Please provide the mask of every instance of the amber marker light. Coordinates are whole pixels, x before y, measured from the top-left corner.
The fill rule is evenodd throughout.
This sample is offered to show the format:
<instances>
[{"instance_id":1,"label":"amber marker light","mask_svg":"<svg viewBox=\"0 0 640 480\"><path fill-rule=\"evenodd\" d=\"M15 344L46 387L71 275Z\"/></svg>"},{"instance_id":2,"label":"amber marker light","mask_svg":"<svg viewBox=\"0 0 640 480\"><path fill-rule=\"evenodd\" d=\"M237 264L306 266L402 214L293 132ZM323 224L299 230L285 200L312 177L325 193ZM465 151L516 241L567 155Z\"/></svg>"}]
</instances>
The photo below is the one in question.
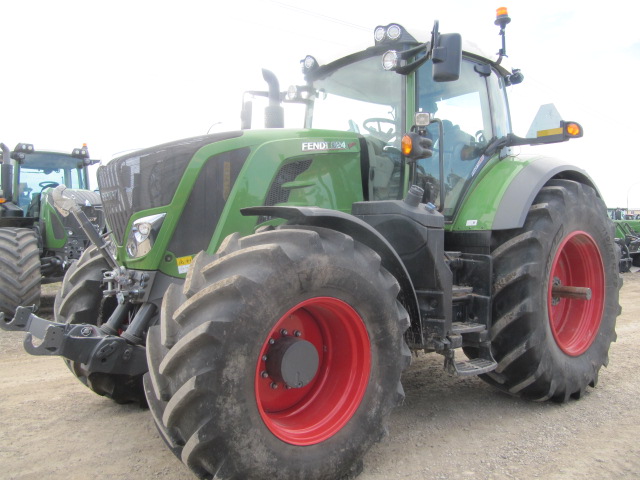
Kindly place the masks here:
<instances>
[{"instance_id":1,"label":"amber marker light","mask_svg":"<svg viewBox=\"0 0 640 480\"><path fill-rule=\"evenodd\" d=\"M578 124L574 123L568 123L566 126L566 131L569 135L574 136L579 136L581 132L581 128Z\"/></svg>"},{"instance_id":2,"label":"amber marker light","mask_svg":"<svg viewBox=\"0 0 640 480\"><path fill-rule=\"evenodd\" d=\"M1 198L0 196L0 204L2 204L6 202L6 199L5 198Z\"/></svg>"},{"instance_id":3,"label":"amber marker light","mask_svg":"<svg viewBox=\"0 0 640 480\"><path fill-rule=\"evenodd\" d=\"M413 145L412 144L412 140L410 136L405 134L402 139L401 146L401 148L403 155L408 156L411 154Z\"/></svg>"},{"instance_id":4,"label":"amber marker light","mask_svg":"<svg viewBox=\"0 0 640 480\"><path fill-rule=\"evenodd\" d=\"M496 25L500 26L502 32L508 23L509 24L512 21L508 15L507 8L505 7L499 7L496 11L496 19L494 23Z\"/></svg>"}]
</instances>

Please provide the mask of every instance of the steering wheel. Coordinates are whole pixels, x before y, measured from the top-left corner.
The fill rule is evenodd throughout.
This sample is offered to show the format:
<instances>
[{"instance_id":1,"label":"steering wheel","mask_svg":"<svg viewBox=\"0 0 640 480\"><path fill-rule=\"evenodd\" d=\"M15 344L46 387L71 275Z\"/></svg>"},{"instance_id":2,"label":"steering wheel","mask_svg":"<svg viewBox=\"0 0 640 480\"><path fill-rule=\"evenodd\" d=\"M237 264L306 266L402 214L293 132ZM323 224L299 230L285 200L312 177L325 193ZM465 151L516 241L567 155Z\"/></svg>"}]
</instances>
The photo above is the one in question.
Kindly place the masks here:
<instances>
[{"instance_id":1,"label":"steering wheel","mask_svg":"<svg viewBox=\"0 0 640 480\"><path fill-rule=\"evenodd\" d=\"M59 184L59 183L52 181L43 181L38 184L42 189L47 188L54 188L58 186Z\"/></svg>"},{"instance_id":2,"label":"steering wheel","mask_svg":"<svg viewBox=\"0 0 640 480\"><path fill-rule=\"evenodd\" d=\"M373 118L368 118L363 121L363 125L364 129L368 131L371 135L385 142L387 142L391 139L396 136L396 123L392 120L387 118L375 117L371 117ZM383 130L383 126L384 124L392 126L391 128L385 132Z\"/></svg>"}]
</instances>

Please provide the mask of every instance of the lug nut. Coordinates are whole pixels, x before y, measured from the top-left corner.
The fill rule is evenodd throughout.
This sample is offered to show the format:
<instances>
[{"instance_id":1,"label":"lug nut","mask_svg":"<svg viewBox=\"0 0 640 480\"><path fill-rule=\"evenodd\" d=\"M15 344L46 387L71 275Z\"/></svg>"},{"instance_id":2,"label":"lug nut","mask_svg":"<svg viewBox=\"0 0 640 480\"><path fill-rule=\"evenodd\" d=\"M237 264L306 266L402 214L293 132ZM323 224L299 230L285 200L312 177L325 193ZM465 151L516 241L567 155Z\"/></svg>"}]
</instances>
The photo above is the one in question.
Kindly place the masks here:
<instances>
[{"instance_id":1,"label":"lug nut","mask_svg":"<svg viewBox=\"0 0 640 480\"><path fill-rule=\"evenodd\" d=\"M278 387L277 383L273 382L272 382L270 386L271 388L275 390L275 389L279 388Z\"/></svg>"},{"instance_id":2,"label":"lug nut","mask_svg":"<svg viewBox=\"0 0 640 480\"><path fill-rule=\"evenodd\" d=\"M268 358L267 355L263 355L261 358L263 362L264 361L266 362Z\"/></svg>"},{"instance_id":3,"label":"lug nut","mask_svg":"<svg viewBox=\"0 0 640 480\"><path fill-rule=\"evenodd\" d=\"M272 345L276 342L275 341L272 337L269 341L269 344Z\"/></svg>"},{"instance_id":4,"label":"lug nut","mask_svg":"<svg viewBox=\"0 0 640 480\"><path fill-rule=\"evenodd\" d=\"M299 330L295 330L294 332L294 336L296 337L300 337L302 334Z\"/></svg>"},{"instance_id":5,"label":"lug nut","mask_svg":"<svg viewBox=\"0 0 640 480\"><path fill-rule=\"evenodd\" d=\"M261 373L261 377L264 378L268 378L269 376L268 372L266 371L262 371Z\"/></svg>"},{"instance_id":6,"label":"lug nut","mask_svg":"<svg viewBox=\"0 0 640 480\"><path fill-rule=\"evenodd\" d=\"M280 332L282 336L284 336L288 335L288 331L286 329L282 329Z\"/></svg>"}]
</instances>

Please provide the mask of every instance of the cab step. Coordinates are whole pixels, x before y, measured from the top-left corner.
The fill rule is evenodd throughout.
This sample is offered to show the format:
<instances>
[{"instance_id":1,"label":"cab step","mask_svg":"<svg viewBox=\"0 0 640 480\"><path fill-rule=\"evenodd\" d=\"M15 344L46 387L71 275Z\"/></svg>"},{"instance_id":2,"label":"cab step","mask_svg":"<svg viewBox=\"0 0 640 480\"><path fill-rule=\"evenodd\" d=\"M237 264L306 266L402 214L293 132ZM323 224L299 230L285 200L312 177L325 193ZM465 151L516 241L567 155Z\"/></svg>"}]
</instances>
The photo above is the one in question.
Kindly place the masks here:
<instances>
[{"instance_id":1,"label":"cab step","mask_svg":"<svg viewBox=\"0 0 640 480\"><path fill-rule=\"evenodd\" d=\"M478 332L484 331L486 330L486 326L480 323L464 322L452 322L451 333L454 334L462 334Z\"/></svg>"},{"instance_id":2,"label":"cab step","mask_svg":"<svg viewBox=\"0 0 640 480\"><path fill-rule=\"evenodd\" d=\"M454 375L465 376L480 375L495 370L498 364L493 357L490 350L490 344L487 342L479 348L480 357L476 358L456 361L455 356L455 350L451 349L444 353L444 367L447 372Z\"/></svg>"},{"instance_id":3,"label":"cab step","mask_svg":"<svg viewBox=\"0 0 640 480\"><path fill-rule=\"evenodd\" d=\"M470 376L483 374L492 371L497 367L497 363L495 360L491 360L480 358L475 358L475 359L460 361L453 361L452 366L448 365L446 367L449 372L450 373L461 376Z\"/></svg>"}]
</instances>

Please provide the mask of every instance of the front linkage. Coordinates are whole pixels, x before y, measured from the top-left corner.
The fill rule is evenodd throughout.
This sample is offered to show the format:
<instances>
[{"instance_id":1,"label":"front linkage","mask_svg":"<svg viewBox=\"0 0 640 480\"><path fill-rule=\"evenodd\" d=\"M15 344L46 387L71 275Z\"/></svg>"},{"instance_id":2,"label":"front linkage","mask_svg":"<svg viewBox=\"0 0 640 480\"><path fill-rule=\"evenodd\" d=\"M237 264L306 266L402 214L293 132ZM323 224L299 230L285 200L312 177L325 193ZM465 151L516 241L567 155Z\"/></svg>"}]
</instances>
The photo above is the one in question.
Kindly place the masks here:
<instances>
[{"instance_id":1,"label":"front linkage","mask_svg":"<svg viewBox=\"0 0 640 480\"><path fill-rule=\"evenodd\" d=\"M156 311L156 306L151 303L144 303L148 296L148 286L154 273L130 271L118 264L110 251L108 242L95 231L85 213L70 199L64 196L64 187L56 187L54 194L55 206L63 216L72 214L105 260L108 266L113 269L104 272L103 281L106 285L104 296L115 296L118 303L106 322L99 326L84 323L80 324L53 322L35 315L36 306L18 307L14 318L10 320L5 319L4 313L0 312L0 329L8 331L27 331L23 346L27 352L33 355L61 356L73 363L81 365L88 374L97 373L124 375L131 377L140 376L148 370L144 342L144 335ZM134 316L124 330L124 324L128 320L131 302L141 304ZM40 343L34 344L33 337L39 338Z\"/></svg>"},{"instance_id":2,"label":"front linkage","mask_svg":"<svg viewBox=\"0 0 640 480\"><path fill-rule=\"evenodd\" d=\"M105 333L105 328L87 324L67 324L49 321L34 314L34 307L18 307L14 318L9 321L5 320L4 313L0 311L0 328L9 331L23 331L27 332L24 342L24 347L27 352L33 355L61 356L73 362L85 365L87 371L132 376L143 375L147 370L145 347L129 343L125 338ZM37 345L33 343L33 336L42 341Z\"/></svg>"}]
</instances>

